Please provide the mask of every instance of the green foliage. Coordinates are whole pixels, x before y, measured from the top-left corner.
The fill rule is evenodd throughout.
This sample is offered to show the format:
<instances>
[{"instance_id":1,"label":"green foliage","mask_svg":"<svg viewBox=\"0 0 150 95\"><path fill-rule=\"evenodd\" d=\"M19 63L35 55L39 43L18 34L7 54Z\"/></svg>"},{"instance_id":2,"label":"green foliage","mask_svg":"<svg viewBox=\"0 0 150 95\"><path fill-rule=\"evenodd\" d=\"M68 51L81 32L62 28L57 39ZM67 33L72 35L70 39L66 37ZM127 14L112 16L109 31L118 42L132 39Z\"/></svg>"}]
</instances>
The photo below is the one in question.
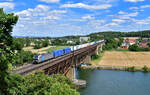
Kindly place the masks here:
<instances>
[{"instance_id":1,"label":"green foliage","mask_svg":"<svg viewBox=\"0 0 150 95\"><path fill-rule=\"evenodd\" d=\"M150 47L150 43L146 44Z\"/></svg>"},{"instance_id":2,"label":"green foliage","mask_svg":"<svg viewBox=\"0 0 150 95\"><path fill-rule=\"evenodd\" d=\"M36 41L34 47L34 49L38 49L42 48L41 43L40 41Z\"/></svg>"},{"instance_id":3,"label":"green foliage","mask_svg":"<svg viewBox=\"0 0 150 95\"><path fill-rule=\"evenodd\" d=\"M14 65L24 64L24 63L28 62L32 62L33 60L33 56L36 54L34 54L30 51L24 51L22 50L18 52L17 55L17 61Z\"/></svg>"},{"instance_id":4,"label":"green foliage","mask_svg":"<svg viewBox=\"0 0 150 95\"><path fill-rule=\"evenodd\" d=\"M26 38L25 41L26 47L30 46L31 44L31 40L28 38Z\"/></svg>"},{"instance_id":5,"label":"green foliage","mask_svg":"<svg viewBox=\"0 0 150 95\"><path fill-rule=\"evenodd\" d=\"M149 47L145 48L141 48L136 44L132 44L134 45L130 45L128 49L130 50L128 51L150 51L150 48Z\"/></svg>"},{"instance_id":6,"label":"green foliage","mask_svg":"<svg viewBox=\"0 0 150 95\"><path fill-rule=\"evenodd\" d=\"M138 45L136 44L132 44L134 45L130 45L128 49L131 51L138 51L139 49Z\"/></svg>"},{"instance_id":7,"label":"green foliage","mask_svg":"<svg viewBox=\"0 0 150 95\"><path fill-rule=\"evenodd\" d=\"M15 50L21 51L24 46L24 43L18 39L13 39L13 45L11 47Z\"/></svg>"},{"instance_id":8,"label":"green foliage","mask_svg":"<svg viewBox=\"0 0 150 95\"><path fill-rule=\"evenodd\" d=\"M100 55L95 54L91 56L91 59L94 60L100 57L98 56Z\"/></svg>"},{"instance_id":9,"label":"green foliage","mask_svg":"<svg viewBox=\"0 0 150 95\"><path fill-rule=\"evenodd\" d=\"M119 44L120 43L112 38L108 38L104 40L106 40L105 46L104 44L103 49L105 50L110 50L118 48Z\"/></svg>"},{"instance_id":10,"label":"green foliage","mask_svg":"<svg viewBox=\"0 0 150 95\"><path fill-rule=\"evenodd\" d=\"M63 44L65 40L62 40L58 38L52 40L52 45L63 45Z\"/></svg>"},{"instance_id":11,"label":"green foliage","mask_svg":"<svg viewBox=\"0 0 150 95\"><path fill-rule=\"evenodd\" d=\"M146 66L145 66L141 69L145 72L149 72L148 71L149 68Z\"/></svg>"},{"instance_id":12,"label":"green foliage","mask_svg":"<svg viewBox=\"0 0 150 95\"><path fill-rule=\"evenodd\" d=\"M129 67L128 66L127 71L132 71L133 73L136 69L136 67L135 66L131 66L133 67Z\"/></svg>"},{"instance_id":13,"label":"green foliage","mask_svg":"<svg viewBox=\"0 0 150 95\"><path fill-rule=\"evenodd\" d=\"M46 75L42 72L36 72L35 74L31 74L26 76L13 75L9 80L13 82L9 84L9 94L12 95L15 93L18 95L80 95L75 89L74 90L75 86L70 79L62 75L51 75L53 76Z\"/></svg>"},{"instance_id":14,"label":"green foliage","mask_svg":"<svg viewBox=\"0 0 150 95\"><path fill-rule=\"evenodd\" d=\"M42 40L42 47L47 47L49 45L49 41L47 37L43 42Z\"/></svg>"},{"instance_id":15,"label":"green foliage","mask_svg":"<svg viewBox=\"0 0 150 95\"><path fill-rule=\"evenodd\" d=\"M9 76L8 69L8 65L11 64L15 63L15 55L14 51L15 51L13 47L12 49L13 45L13 39L11 35L12 29L13 31L13 26L17 23L18 19L18 16L14 16L14 14L12 13L4 13L3 9L0 9L0 45L3 45L1 46L0 47L0 49L2 53L0 55L0 91L1 95L7 95L8 93L8 84L7 79Z\"/></svg>"}]
</instances>

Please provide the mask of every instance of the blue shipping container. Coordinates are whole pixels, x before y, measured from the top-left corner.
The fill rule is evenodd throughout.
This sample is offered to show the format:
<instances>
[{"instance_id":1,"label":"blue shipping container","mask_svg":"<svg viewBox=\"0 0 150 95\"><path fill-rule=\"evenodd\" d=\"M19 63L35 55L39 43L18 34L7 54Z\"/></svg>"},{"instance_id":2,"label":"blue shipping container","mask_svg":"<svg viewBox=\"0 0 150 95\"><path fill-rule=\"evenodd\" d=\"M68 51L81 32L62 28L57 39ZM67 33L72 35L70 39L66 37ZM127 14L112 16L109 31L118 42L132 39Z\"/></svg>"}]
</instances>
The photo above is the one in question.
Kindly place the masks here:
<instances>
[{"instance_id":1,"label":"blue shipping container","mask_svg":"<svg viewBox=\"0 0 150 95\"><path fill-rule=\"evenodd\" d=\"M59 56L64 55L64 53L63 49L58 50L52 51L52 53L54 57L55 58Z\"/></svg>"},{"instance_id":2,"label":"blue shipping container","mask_svg":"<svg viewBox=\"0 0 150 95\"><path fill-rule=\"evenodd\" d=\"M62 49L64 50L64 54L67 54L71 52L71 48L64 48L66 49Z\"/></svg>"}]
</instances>

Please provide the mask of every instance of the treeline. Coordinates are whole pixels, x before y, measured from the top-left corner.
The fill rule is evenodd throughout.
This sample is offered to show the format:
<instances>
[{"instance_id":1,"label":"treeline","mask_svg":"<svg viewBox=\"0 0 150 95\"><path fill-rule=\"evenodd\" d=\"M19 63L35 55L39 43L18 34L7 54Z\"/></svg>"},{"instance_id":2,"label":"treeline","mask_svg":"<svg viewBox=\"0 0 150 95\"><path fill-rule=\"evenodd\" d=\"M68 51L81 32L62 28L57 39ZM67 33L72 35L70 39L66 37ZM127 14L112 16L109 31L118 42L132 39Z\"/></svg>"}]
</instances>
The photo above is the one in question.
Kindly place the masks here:
<instances>
[{"instance_id":1,"label":"treeline","mask_svg":"<svg viewBox=\"0 0 150 95\"><path fill-rule=\"evenodd\" d=\"M118 41L113 38L106 38L105 41L106 41L104 47L103 45L103 50L109 50L116 49L122 44L123 40L122 38L118 38Z\"/></svg>"},{"instance_id":2,"label":"treeline","mask_svg":"<svg viewBox=\"0 0 150 95\"><path fill-rule=\"evenodd\" d=\"M150 38L150 30L145 30L145 31L131 32L117 32L113 31L103 32L93 33L89 35L86 35L90 37L91 41L95 41L100 39L113 38L126 37L143 37Z\"/></svg>"},{"instance_id":3,"label":"treeline","mask_svg":"<svg viewBox=\"0 0 150 95\"><path fill-rule=\"evenodd\" d=\"M44 37L28 38L29 37L25 38L22 39L26 40L23 42L25 42L25 46L29 46L29 45L31 42L35 44L35 48L40 48L46 46L47 46L48 41L49 39L49 44L52 45L76 45L81 44L86 42L80 42L79 38L81 37L85 37L80 35L79 35L77 36L73 36L57 37L52 38L50 37ZM143 37L150 38L150 30L144 30L146 31L130 32L118 32L114 31L102 32L94 33L87 35L84 36L86 37L90 37L90 38L89 42L96 41L109 38L114 38L129 37ZM71 41L74 43L67 43L67 41ZM46 43L45 45L42 45L42 43ZM29 40L30 39L30 42ZM45 39L45 42L44 41Z\"/></svg>"}]
</instances>

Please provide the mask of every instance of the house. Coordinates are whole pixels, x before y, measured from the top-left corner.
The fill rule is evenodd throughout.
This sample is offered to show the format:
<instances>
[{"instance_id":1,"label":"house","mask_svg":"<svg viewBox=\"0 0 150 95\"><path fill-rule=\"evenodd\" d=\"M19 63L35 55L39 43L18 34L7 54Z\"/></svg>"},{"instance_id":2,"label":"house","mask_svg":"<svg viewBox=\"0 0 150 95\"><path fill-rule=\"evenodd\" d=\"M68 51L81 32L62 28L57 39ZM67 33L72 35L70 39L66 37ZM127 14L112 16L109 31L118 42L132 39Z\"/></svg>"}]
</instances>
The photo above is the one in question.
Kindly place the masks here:
<instances>
[{"instance_id":1,"label":"house","mask_svg":"<svg viewBox=\"0 0 150 95\"><path fill-rule=\"evenodd\" d=\"M68 43L66 44L73 44L74 42L70 40L66 42Z\"/></svg>"},{"instance_id":2,"label":"house","mask_svg":"<svg viewBox=\"0 0 150 95\"><path fill-rule=\"evenodd\" d=\"M120 47L122 49L128 49L129 45L126 43L124 41Z\"/></svg>"},{"instance_id":3,"label":"house","mask_svg":"<svg viewBox=\"0 0 150 95\"><path fill-rule=\"evenodd\" d=\"M119 42L121 40L119 38L115 38L113 39Z\"/></svg>"},{"instance_id":4,"label":"house","mask_svg":"<svg viewBox=\"0 0 150 95\"><path fill-rule=\"evenodd\" d=\"M129 45L132 45L137 43L137 40L135 39L126 39L123 41Z\"/></svg>"},{"instance_id":5,"label":"house","mask_svg":"<svg viewBox=\"0 0 150 95\"><path fill-rule=\"evenodd\" d=\"M119 47L123 49L128 49L130 45L136 44L137 42L137 40L135 39L124 39L122 45Z\"/></svg>"},{"instance_id":6,"label":"house","mask_svg":"<svg viewBox=\"0 0 150 95\"><path fill-rule=\"evenodd\" d=\"M148 47L147 43L141 43L140 42L139 47L143 48L147 48Z\"/></svg>"},{"instance_id":7,"label":"house","mask_svg":"<svg viewBox=\"0 0 150 95\"><path fill-rule=\"evenodd\" d=\"M80 42L87 41L91 38L89 37L80 37Z\"/></svg>"}]
</instances>

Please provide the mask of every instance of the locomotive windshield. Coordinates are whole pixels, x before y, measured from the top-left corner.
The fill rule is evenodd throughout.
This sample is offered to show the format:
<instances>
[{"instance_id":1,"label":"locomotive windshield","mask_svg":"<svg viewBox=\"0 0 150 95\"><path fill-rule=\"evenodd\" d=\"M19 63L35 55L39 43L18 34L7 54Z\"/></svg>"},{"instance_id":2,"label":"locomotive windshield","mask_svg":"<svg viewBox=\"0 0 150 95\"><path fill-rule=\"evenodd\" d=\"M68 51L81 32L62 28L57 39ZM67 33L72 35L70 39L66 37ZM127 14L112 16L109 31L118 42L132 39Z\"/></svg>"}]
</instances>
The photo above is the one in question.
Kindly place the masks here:
<instances>
[{"instance_id":1,"label":"locomotive windshield","mask_svg":"<svg viewBox=\"0 0 150 95\"><path fill-rule=\"evenodd\" d=\"M34 59L38 59L38 55L36 55L35 54Z\"/></svg>"}]
</instances>

